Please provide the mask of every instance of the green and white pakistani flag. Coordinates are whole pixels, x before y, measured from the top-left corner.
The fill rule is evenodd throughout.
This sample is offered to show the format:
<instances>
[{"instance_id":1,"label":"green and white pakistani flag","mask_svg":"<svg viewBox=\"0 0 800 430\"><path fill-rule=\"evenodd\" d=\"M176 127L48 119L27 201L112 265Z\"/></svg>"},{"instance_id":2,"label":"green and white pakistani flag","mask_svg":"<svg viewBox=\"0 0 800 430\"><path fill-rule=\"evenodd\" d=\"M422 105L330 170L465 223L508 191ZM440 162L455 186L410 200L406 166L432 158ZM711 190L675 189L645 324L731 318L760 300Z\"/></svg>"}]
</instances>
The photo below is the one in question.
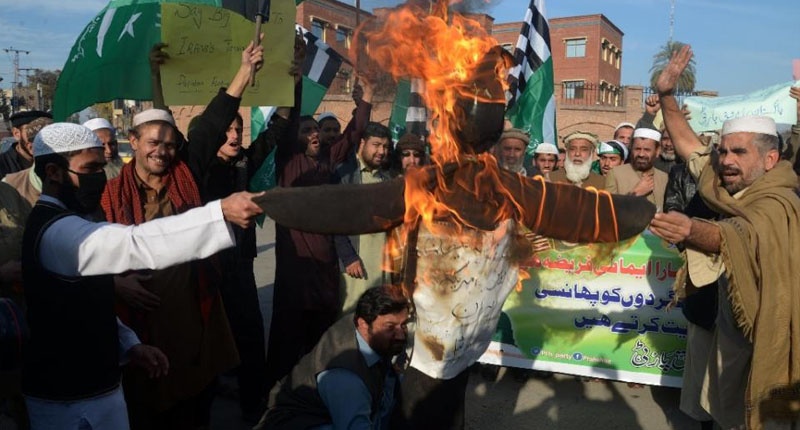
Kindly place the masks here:
<instances>
[{"instance_id":1,"label":"green and white pakistani flag","mask_svg":"<svg viewBox=\"0 0 800 430\"><path fill-rule=\"evenodd\" d=\"M539 143L546 142L556 144L554 80L549 27L546 17L544 0L531 0L525 16L519 38L513 53L516 65L510 70L508 79L510 96L507 116L514 126L529 132L532 141L526 151L531 157Z\"/></svg>"},{"instance_id":2,"label":"green and white pakistani flag","mask_svg":"<svg viewBox=\"0 0 800 430\"><path fill-rule=\"evenodd\" d=\"M53 115L55 120L63 121L70 115L96 103L111 101L117 99L152 100L152 86L149 62L149 52L152 46L161 41L161 3L174 3L182 5L188 13L196 13L191 5L212 6L227 9L254 21L259 0L246 1L240 0L111 0L85 28L78 37L60 74L54 97Z\"/></svg>"}]
</instances>

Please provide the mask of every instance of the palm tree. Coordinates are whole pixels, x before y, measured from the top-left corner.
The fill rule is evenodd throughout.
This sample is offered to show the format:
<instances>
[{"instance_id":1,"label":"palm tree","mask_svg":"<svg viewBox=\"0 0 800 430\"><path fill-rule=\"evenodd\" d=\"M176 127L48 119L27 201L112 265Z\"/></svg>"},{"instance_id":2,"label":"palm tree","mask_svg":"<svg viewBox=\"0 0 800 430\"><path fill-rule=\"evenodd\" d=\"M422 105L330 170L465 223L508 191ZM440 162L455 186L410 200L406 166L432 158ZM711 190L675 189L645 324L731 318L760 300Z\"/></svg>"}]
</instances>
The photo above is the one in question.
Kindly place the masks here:
<instances>
[{"instance_id":1,"label":"palm tree","mask_svg":"<svg viewBox=\"0 0 800 430\"><path fill-rule=\"evenodd\" d=\"M653 64L650 70L651 73L650 82L651 87L654 88L658 78L669 62L673 54L687 44L677 41L670 41L661 47L658 53L653 56ZM696 76L695 61L693 57L690 62L678 80L676 87L676 92L680 93L693 91L696 83Z\"/></svg>"}]
</instances>

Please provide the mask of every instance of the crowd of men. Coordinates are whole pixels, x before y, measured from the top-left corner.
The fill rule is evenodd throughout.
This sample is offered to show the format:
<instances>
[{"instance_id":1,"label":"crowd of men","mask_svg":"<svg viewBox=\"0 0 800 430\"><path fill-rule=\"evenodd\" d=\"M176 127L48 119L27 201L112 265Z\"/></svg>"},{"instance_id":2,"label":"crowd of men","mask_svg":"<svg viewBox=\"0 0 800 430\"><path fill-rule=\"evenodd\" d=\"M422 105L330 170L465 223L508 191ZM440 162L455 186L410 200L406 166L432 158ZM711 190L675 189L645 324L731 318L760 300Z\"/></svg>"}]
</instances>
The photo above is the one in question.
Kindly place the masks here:
<instances>
[{"instance_id":1,"label":"crowd of men","mask_svg":"<svg viewBox=\"0 0 800 430\"><path fill-rule=\"evenodd\" d=\"M412 365L401 378L408 340L407 325L415 310L409 297L392 285L386 231L355 235L318 233L276 224L276 269L271 327L266 346L252 265L256 255L254 218L265 211L257 203L265 194L248 192L248 184L273 151L278 185L283 188L387 183L422 170L431 160L425 138L407 133L393 144L388 127L370 120L373 87L365 75L353 92L355 111L344 129L333 114L303 117L296 108L278 107L265 131L244 149L239 103L252 74L261 67L263 48L251 45L244 50L238 72L182 134L168 110L151 108L136 115L128 135L135 156L127 165L119 159L115 129L106 119L96 118L82 124L54 123L47 112L23 112L10 117L16 144L0 156L0 244L0 293L31 328L20 367L4 370L0 394L20 425L33 428L154 429L201 429L209 426L211 402L220 391L219 376L235 371L243 420L266 428L463 428L465 369L477 358L434 371ZM653 233L680 247L687 262L675 287L690 325L681 409L707 428L761 428L785 418L786 393L771 391L800 382L800 358L791 342L800 321L800 288L794 287L790 257L800 241L797 177L786 157L793 161L795 149L783 143L772 119L751 116L726 122L715 143L694 134L673 95L675 81L693 54L687 47L672 59L638 123L621 122L607 141L582 130L537 146L532 157L525 157L531 139L525 131L506 126L491 151L500 167L515 175L644 198L659 210L650 226ZM537 232L527 234L532 252L546 250L548 242ZM300 106L300 76L295 66L296 105ZM657 130L652 119L661 110L665 125ZM422 252L414 265L434 265ZM502 277L504 285L510 291L517 279ZM513 272L512 261L494 266ZM800 120L800 90L790 93L797 100ZM800 141L796 126L790 143Z\"/></svg>"}]
</instances>

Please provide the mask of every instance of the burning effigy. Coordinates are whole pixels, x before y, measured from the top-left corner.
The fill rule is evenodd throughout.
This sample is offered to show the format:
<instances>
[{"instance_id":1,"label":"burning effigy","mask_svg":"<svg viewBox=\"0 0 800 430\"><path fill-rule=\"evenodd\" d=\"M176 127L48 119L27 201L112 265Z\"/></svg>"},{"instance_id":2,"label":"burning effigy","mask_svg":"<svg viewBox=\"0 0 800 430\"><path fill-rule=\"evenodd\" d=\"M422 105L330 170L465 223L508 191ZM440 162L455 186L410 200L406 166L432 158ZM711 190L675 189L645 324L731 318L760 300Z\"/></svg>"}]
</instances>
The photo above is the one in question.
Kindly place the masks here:
<instances>
[{"instance_id":1,"label":"burning effigy","mask_svg":"<svg viewBox=\"0 0 800 430\"><path fill-rule=\"evenodd\" d=\"M370 59L396 79L418 79L425 82L422 97L428 109L432 165L391 181L366 185L338 185L272 190L259 202L269 216L286 227L324 234L364 234L397 229L387 251L399 262L394 279L413 303L415 318L413 350L403 384L401 418L403 428L458 428L462 419L467 370L485 351L496 328L503 303L520 280L519 265L533 253L522 231L571 242L617 242L642 232L657 209L643 198L613 195L603 191L547 182L541 177L526 177L500 169L495 158L486 151L496 143L504 127L506 72L514 60L475 22L458 14L448 14L447 1L439 1L431 10L405 5L388 14L383 25L363 32Z\"/></svg>"}]
</instances>

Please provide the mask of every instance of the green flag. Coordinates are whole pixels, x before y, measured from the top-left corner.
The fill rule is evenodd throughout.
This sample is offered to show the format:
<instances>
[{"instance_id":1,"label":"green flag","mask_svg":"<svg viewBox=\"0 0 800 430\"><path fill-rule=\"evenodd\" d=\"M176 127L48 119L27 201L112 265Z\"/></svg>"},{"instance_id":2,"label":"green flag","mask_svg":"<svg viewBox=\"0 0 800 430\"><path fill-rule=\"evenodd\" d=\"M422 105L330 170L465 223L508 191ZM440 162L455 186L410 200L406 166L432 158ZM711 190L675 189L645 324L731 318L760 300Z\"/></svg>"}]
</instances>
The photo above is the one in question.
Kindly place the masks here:
<instances>
[{"instance_id":1,"label":"green flag","mask_svg":"<svg viewBox=\"0 0 800 430\"><path fill-rule=\"evenodd\" d=\"M401 136L405 133L407 127L406 122L411 90L411 85L409 80L403 79L398 82L395 98L393 105L389 123L389 128L391 132L393 142L397 142Z\"/></svg>"},{"instance_id":2,"label":"green flag","mask_svg":"<svg viewBox=\"0 0 800 430\"><path fill-rule=\"evenodd\" d=\"M218 0L111 0L85 28L77 38L59 77L54 97L53 117L57 121L63 121L70 115L94 104L119 99L152 100L152 84L148 57L151 46L161 41L161 3L175 3L184 5L188 13L193 13L191 5L204 5L225 8L253 20L258 1Z\"/></svg>"},{"instance_id":3,"label":"green flag","mask_svg":"<svg viewBox=\"0 0 800 430\"><path fill-rule=\"evenodd\" d=\"M528 156L532 156L539 143L546 142L556 144L555 104L553 66L551 55L549 26L546 19L544 0L531 0L523 24L517 44L514 51L515 65L509 72L509 79L511 98L507 116L514 126L527 131L530 135L530 144L526 151Z\"/></svg>"}]
</instances>

